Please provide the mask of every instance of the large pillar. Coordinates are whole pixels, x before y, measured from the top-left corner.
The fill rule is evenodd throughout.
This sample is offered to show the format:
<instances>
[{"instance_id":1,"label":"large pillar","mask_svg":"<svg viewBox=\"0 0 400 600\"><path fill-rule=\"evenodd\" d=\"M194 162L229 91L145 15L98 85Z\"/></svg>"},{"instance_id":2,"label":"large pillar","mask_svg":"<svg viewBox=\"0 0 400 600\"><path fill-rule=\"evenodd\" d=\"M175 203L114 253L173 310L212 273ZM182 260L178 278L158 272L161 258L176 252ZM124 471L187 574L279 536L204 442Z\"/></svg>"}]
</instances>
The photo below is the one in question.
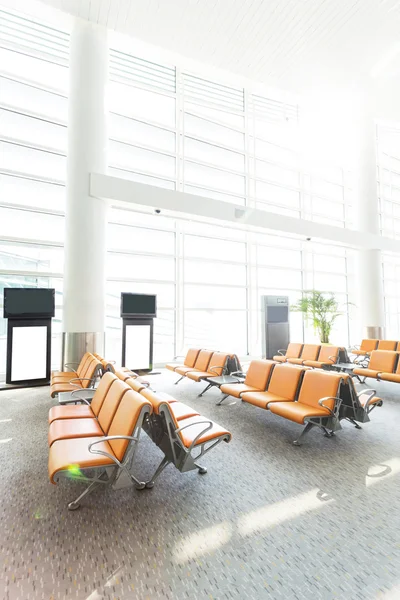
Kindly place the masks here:
<instances>
[{"instance_id":1,"label":"large pillar","mask_svg":"<svg viewBox=\"0 0 400 600\"><path fill-rule=\"evenodd\" d=\"M356 212L357 226L366 236L379 234L379 217L377 183L376 152L376 135L373 109L363 112L361 101L355 119L356 130L355 147ZM384 338L383 282L381 253L379 249L360 249L358 253L357 267L358 275L358 304L363 336Z\"/></svg>"},{"instance_id":2,"label":"large pillar","mask_svg":"<svg viewBox=\"0 0 400 600\"><path fill-rule=\"evenodd\" d=\"M107 107L108 64L109 60L107 30L91 23L76 19L71 36L70 45L67 175L66 196L66 218L63 327L63 362L79 361L85 351L104 353L105 312L105 278L107 209L104 201L89 195L89 176L91 172L106 173L107 165L108 122Z\"/></svg>"}]
</instances>

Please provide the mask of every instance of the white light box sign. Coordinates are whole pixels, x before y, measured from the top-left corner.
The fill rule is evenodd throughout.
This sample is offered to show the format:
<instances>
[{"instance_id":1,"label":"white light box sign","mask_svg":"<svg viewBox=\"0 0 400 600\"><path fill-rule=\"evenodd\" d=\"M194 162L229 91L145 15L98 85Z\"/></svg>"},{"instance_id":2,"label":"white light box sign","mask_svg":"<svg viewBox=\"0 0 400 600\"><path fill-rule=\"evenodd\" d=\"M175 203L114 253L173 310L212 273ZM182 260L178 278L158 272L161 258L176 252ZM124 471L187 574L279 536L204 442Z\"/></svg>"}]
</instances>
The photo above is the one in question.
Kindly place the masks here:
<instances>
[{"instance_id":1,"label":"white light box sign","mask_svg":"<svg viewBox=\"0 0 400 600\"><path fill-rule=\"evenodd\" d=\"M20 381L46 378L47 335L47 326L34 326L30 327L13 327L13 338L11 364L11 381Z\"/></svg>"},{"instance_id":2,"label":"white light box sign","mask_svg":"<svg viewBox=\"0 0 400 600\"><path fill-rule=\"evenodd\" d=\"M150 369L150 341L151 329L150 325L126 325L125 365L129 368L134 369Z\"/></svg>"}]
</instances>

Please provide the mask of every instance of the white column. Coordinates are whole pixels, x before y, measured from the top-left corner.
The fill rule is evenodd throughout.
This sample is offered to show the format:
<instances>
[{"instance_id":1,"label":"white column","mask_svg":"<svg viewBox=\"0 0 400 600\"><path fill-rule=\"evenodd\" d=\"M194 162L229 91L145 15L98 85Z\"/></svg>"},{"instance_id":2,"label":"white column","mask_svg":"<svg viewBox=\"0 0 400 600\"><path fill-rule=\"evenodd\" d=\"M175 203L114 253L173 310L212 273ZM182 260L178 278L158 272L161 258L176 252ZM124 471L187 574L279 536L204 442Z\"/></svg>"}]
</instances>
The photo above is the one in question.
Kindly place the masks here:
<instances>
[{"instance_id":1,"label":"white column","mask_svg":"<svg viewBox=\"0 0 400 600\"><path fill-rule=\"evenodd\" d=\"M355 116L356 133L354 141L355 147L356 210L357 228L367 236L371 234L379 234L379 218L377 184L376 153L376 134L373 110L364 113L362 109L362 101ZM383 290L382 262L380 250L376 249L358 251L357 269L358 275L358 304L363 336L372 337L383 337L384 325Z\"/></svg>"},{"instance_id":2,"label":"white column","mask_svg":"<svg viewBox=\"0 0 400 600\"><path fill-rule=\"evenodd\" d=\"M69 99L66 204L65 266L64 271L63 362L78 360L85 350L103 352L105 324L105 278L107 210L105 201L89 196L89 176L91 172L106 173L107 166L108 120L107 93L109 56L107 30L85 21L76 18L70 40Z\"/></svg>"}]
</instances>

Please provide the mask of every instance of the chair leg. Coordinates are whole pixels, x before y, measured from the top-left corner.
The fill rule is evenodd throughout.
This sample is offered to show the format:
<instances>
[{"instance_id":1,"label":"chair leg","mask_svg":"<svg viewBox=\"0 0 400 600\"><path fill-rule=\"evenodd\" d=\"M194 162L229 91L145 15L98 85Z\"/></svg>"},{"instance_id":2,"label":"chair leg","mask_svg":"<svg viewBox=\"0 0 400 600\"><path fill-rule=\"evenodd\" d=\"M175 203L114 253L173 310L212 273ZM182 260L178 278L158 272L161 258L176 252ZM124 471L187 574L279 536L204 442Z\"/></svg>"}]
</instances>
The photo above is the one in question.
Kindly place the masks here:
<instances>
[{"instance_id":1,"label":"chair leg","mask_svg":"<svg viewBox=\"0 0 400 600\"><path fill-rule=\"evenodd\" d=\"M175 383L176 386L184 377L185 376L181 376Z\"/></svg>"},{"instance_id":2,"label":"chair leg","mask_svg":"<svg viewBox=\"0 0 400 600\"><path fill-rule=\"evenodd\" d=\"M362 429L362 428L353 418L349 417L346 419L353 424L357 429Z\"/></svg>"},{"instance_id":3,"label":"chair leg","mask_svg":"<svg viewBox=\"0 0 400 600\"><path fill-rule=\"evenodd\" d=\"M198 397L202 397L205 392L209 390L212 386L211 384L208 384L204 390L199 394L198 393Z\"/></svg>"},{"instance_id":4,"label":"chair leg","mask_svg":"<svg viewBox=\"0 0 400 600\"><path fill-rule=\"evenodd\" d=\"M100 484L101 483L97 480L96 480L91 483L77 499L73 501L68 504L68 510L72 511L77 510L80 506L80 500L86 496L87 495L93 492Z\"/></svg>"},{"instance_id":5,"label":"chair leg","mask_svg":"<svg viewBox=\"0 0 400 600\"><path fill-rule=\"evenodd\" d=\"M308 432L315 426L314 423L308 422L301 434L297 440L293 441L293 445L299 446L301 445L300 440L307 435Z\"/></svg>"},{"instance_id":6,"label":"chair leg","mask_svg":"<svg viewBox=\"0 0 400 600\"><path fill-rule=\"evenodd\" d=\"M207 468L197 464L196 462L195 465L198 469L198 473L202 475L207 473Z\"/></svg>"},{"instance_id":7,"label":"chair leg","mask_svg":"<svg viewBox=\"0 0 400 600\"><path fill-rule=\"evenodd\" d=\"M228 394L224 394L222 398L215 404L218 406L220 406L225 399L230 395Z\"/></svg>"},{"instance_id":8,"label":"chair leg","mask_svg":"<svg viewBox=\"0 0 400 600\"><path fill-rule=\"evenodd\" d=\"M164 457L151 478L145 485L146 488L149 489L153 488L154 486L155 481L168 464L172 463L171 462L165 455Z\"/></svg>"}]
</instances>

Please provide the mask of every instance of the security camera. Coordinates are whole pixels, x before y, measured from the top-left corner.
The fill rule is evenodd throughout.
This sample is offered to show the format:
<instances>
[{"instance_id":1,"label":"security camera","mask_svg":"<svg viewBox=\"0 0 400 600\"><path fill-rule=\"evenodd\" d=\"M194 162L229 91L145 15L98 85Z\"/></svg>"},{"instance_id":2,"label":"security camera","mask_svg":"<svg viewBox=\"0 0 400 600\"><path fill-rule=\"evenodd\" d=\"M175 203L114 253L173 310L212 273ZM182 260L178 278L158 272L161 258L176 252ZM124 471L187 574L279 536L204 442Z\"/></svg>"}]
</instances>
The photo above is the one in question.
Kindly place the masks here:
<instances>
[{"instance_id":1,"label":"security camera","mask_svg":"<svg viewBox=\"0 0 400 600\"><path fill-rule=\"evenodd\" d=\"M153 211L157 214L160 214L161 212L161 210L159 209L155 209L155 211Z\"/></svg>"},{"instance_id":2,"label":"security camera","mask_svg":"<svg viewBox=\"0 0 400 600\"><path fill-rule=\"evenodd\" d=\"M311 237L307 237L306 240L307 241L311 241L312 238Z\"/></svg>"}]
</instances>

